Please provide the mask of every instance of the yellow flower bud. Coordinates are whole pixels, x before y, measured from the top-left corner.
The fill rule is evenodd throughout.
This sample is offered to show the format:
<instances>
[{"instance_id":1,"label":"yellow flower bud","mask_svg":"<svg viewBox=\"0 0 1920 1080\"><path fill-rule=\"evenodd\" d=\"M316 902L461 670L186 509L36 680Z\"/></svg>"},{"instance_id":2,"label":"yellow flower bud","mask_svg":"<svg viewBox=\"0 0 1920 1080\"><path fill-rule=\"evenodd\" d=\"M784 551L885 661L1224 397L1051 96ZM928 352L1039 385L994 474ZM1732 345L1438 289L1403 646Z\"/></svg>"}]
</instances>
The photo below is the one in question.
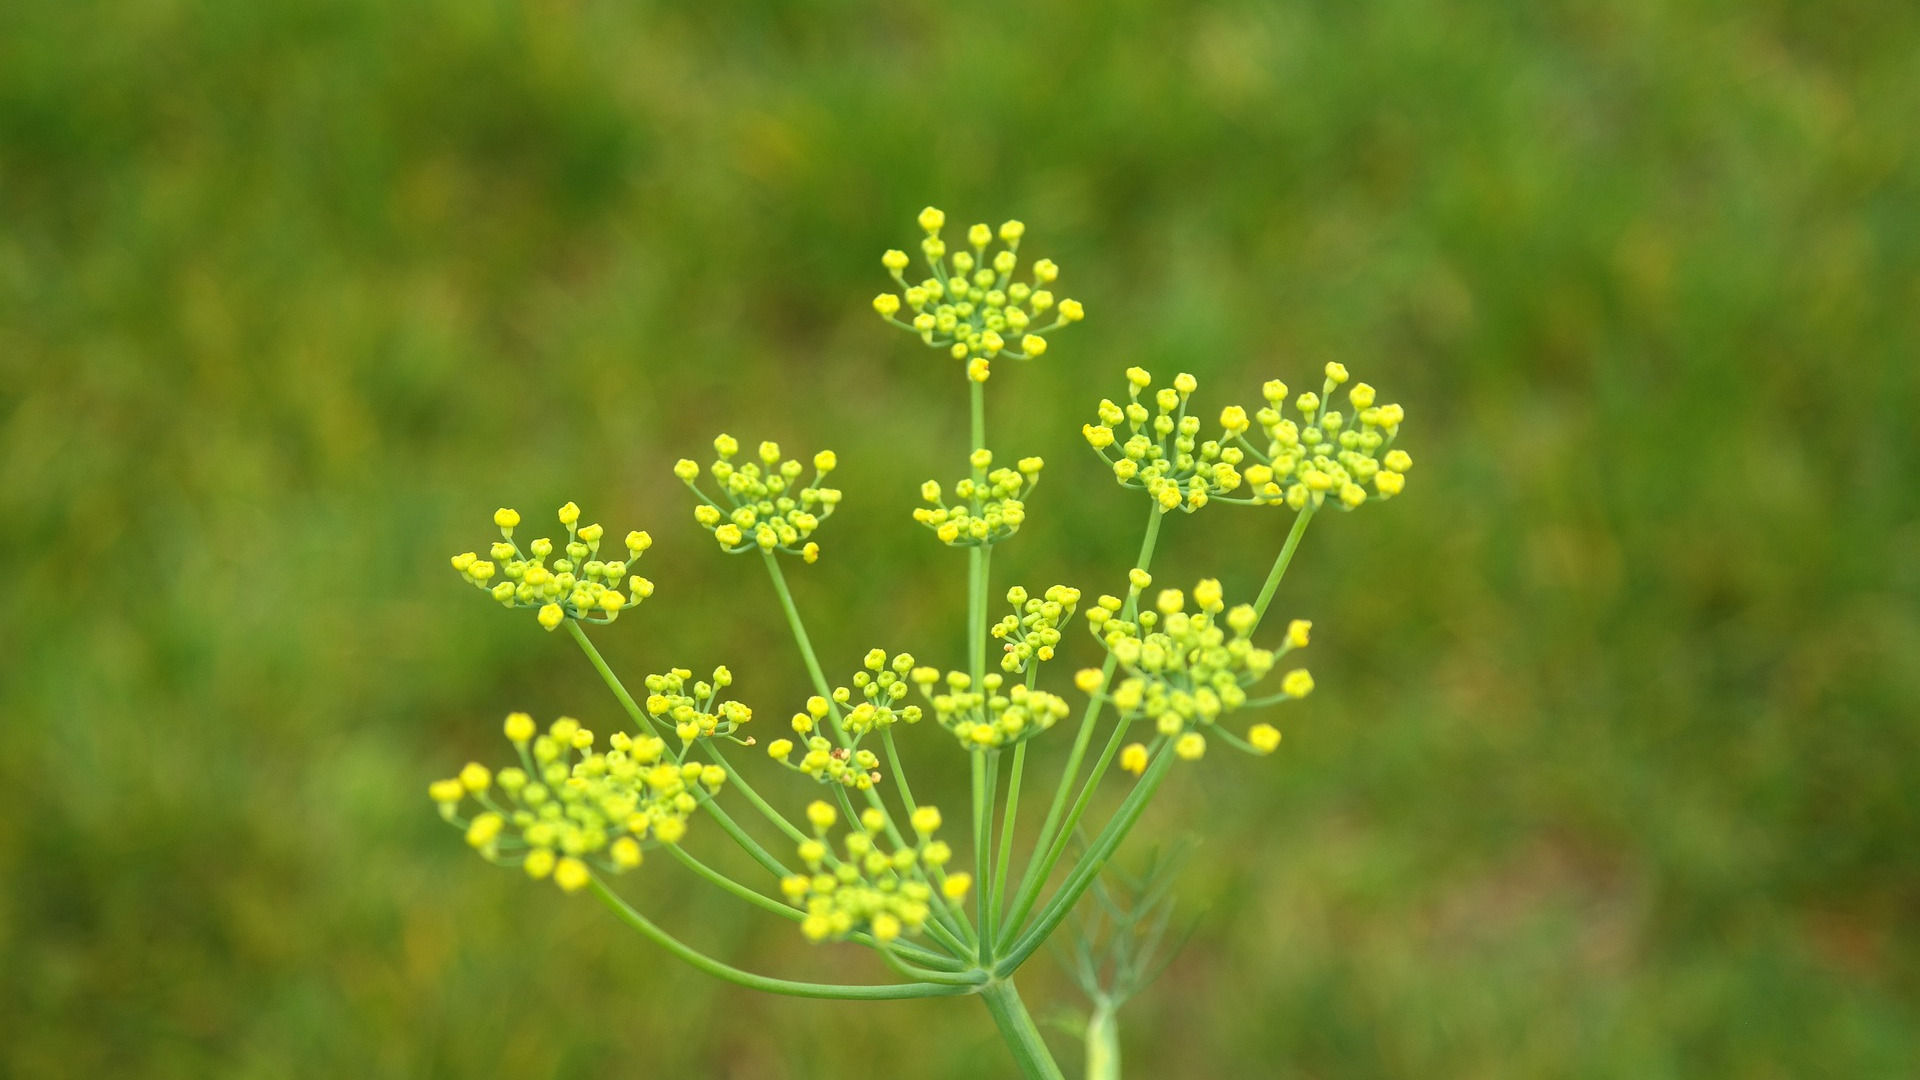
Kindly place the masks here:
<instances>
[{"instance_id":1,"label":"yellow flower bud","mask_svg":"<svg viewBox=\"0 0 1920 1080\"><path fill-rule=\"evenodd\" d=\"M1304 669L1295 669L1284 676L1282 682L1282 690L1289 696L1295 698L1302 698L1310 694L1314 687L1314 682L1309 672Z\"/></svg>"},{"instance_id":2,"label":"yellow flower bud","mask_svg":"<svg viewBox=\"0 0 1920 1080\"><path fill-rule=\"evenodd\" d=\"M1005 222L1000 226L999 235L1002 240L1009 243L1017 242L1024 234L1025 226L1020 220L1010 220Z\"/></svg>"},{"instance_id":3,"label":"yellow flower bud","mask_svg":"<svg viewBox=\"0 0 1920 1080\"><path fill-rule=\"evenodd\" d=\"M967 368L967 375L970 381L982 384L990 378L990 363L985 357L974 357L969 362ZM956 346L957 350L963 346Z\"/></svg>"},{"instance_id":4,"label":"yellow flower bud","mask_svg":"<svg viewBox=\"0 0 1920 1080\"><path fill-rule=\"evenodd\" d=\"M964 872L959 872L946 877L941 887L944 895L951 900L961 900L966 896L972 886L972 876Z\"/></svg>"},{"instance_id":5,"label":"yellow flower bud","mask_svg":"<svg viewBox=\"0 0 1920 1080\"><path fill-rule=\"evenodd\" d=\"M1129 580L1131 588L1136 591L1141 591L1149 587L1152 581L1151 575L1144 569L1136 567L1129 571Z\"/></svg>"},{"instance_id":6,"label":"yellow flower bud","mask_svg":"<svg viewBox=\"0 0 1920 1080\"><path fill-rule=\"evenodd\" d=\"M1135 366L1127 369L1125 374L1130 384L1134 387L1140 389L1145 389L1151 385L1152 377L1145 369Z\"/></svg>"},{"instance_id":7,"label":"yellow flower bud","mask_svg":"<svg viewBox=\"0 0 1920 1080\"><path fill-rule=\"evenodd\" d=\"M684 482L691 483L698 477L700 470L698 464L690 459L683 458L677 461L673 469L675 475Z\"/></svg>"},{"instance_id":8,"label":"yellow flower bud","mask_svg":"<svg viewBox=\"0 0 1920 1080\"><path fill-rule=\"evenodd\" d=\"M806 815L816 830L823 832L833 826L838 814L833 807L825 801L815 800L806 807Z\"/></svg>"},{"instance_id":9,"label":"yellow flower bud","mask_svg":"<svg viewBox=\"0 0 1920 1080\"><path fill-rule=\"evenodd\" d=\"M945 218L944 212L932 206L926 206L918 216L918 223L924 230L930 234L936 233L944 226Z\"/></svg>"},{"instance_id":10,"label":"yellow flower bud","mask_svg":"<svg viewBox=\"0 0 1920 1080\"><path fill-rule=\"evenodd\" d=\"M466 573L475 563L478 559L478 555L473 552L464 552L451 557L451 565L457 572Z\"/></svg>"},{"instance_id":11,"label":"yellow flower bud","mask_svg":"<svg viewBox=\"0 0 1920 1080\"><path fill-rule=\"evenodd\" d=\"M1148 751L1144 744L1136 742L1125 747L1120 753L1120 767L1125 771L1137 776L1143 773L1148 763Z\"/></svg>"},{"instance_id":12,"label":"yellow flower bud","mask_svg":"<svg viewBox=\"0 0 1920 1080\"><path fill-rule=\"evenodd\" d=\"M1357 507L1365 503L1367 497L1364 489L1357 485L1350 482L1343 485L1340 491L1340 500L1349 507Z\"/></svg>"},{"instance_id":13,"label":"yellow flower bud","mask_svg":"<svg viewBox=\"0 0 1920 1080\"><path fill-rule=\"evenodd\" d=\"M1022 338L1021 345L1022 351L1031 357L1039 357L1046 351L1047 343L1045 339L1035 334L1027 334Z\"/></svg>"},{"instance_id":14,"label":"yellow flower bud","mask_svg":"<svg viewBox=\"0 0 1920 1080\"><path fill-rule=\"evenodd\" d=\"M504 507L496 510L493 520L498 527L509 532L520 523L520 516L516 510Z\"/></svg>"},{"instance_id":15,"label":"yellow flower bud","mask_svg":"<svg viewBox=\"0 0 1920 1080\"><path fill-rule=\"evenodd\" d=\"M715 451L723 458L729 458L738 452L738 441L730 435L722 432L714 438L713 443Z\"/></svg>"},{"instance_id":16,"label":"yellow flower bud","mask_svg":"<svg viewBox=\"0 0 1920 1080\"><path fill-rule=\"evenodd\" d=\"M459 802L464 796L467 789L460 779L444 779L432 783L429 788L430 798L437 803L450 804Z\"/></svg>"},{"instance_id":17,"label":"yellow flower bud","mask_svg":"<svg viewBox=\"0 0 1920 1080\"><path fill-rule=\"evenodd\" d=\"M1259 723L1252 726L1248 732L1248 742L1261 754L1272 753L1281 742L1281 732L1270 724Z\"/></svg>"},{"instance_id":18,"label":"yellow flower bud","mask_svg":"<svg viewBox=\"0 0 1920 1080\"><path fill-rule=\"evenodd\" d=\"M544 848L537 848L529 852L522 866L529 877L538 880L544 879L553 871L556 858L551 850Z\"/></svg>"},{"instance_id":19,"label":"yellow flower bud","mask_svg":"<svg viewBox=\"0 0 1920 1080\"><path fill-rule=\"evenodd\" d=\"M1196 604L1203 611L1211 612L1220 609L1223 605L1223 589L1218 579L1203 579L1194 588L1193 597Z\"/></svg>"},{"instance_id":20,"label":"yellow flower bud","mask_svg":"<svg viewBox=\"0 0 1920 1080\"><path fill-rule=\"evenodd\" d=\"M1075 676L1075 686L1084 693L1091 694L1095 692L1105 680L1105 675L1100 669L1092 668L1086 668L1078 671Z\"/></svg>"},{"instance_id":21,"label":"yellow flower bud","mask_svg":"<svg viewBox=\"0 0 1920 1080\"><path fill-rule=\"evenodd\" d=\"M1182 590L1169 588L1161 591L1156 600L1156 608L1163 614L1173 614L1181 611L1184 607L1185 599Z\"/></svg>"},{"instance_id":22,"label":"yellow flower bud","mask_svg":"<svg viewBox=\"0 0 1920 1080\"><path fill-rule=\"evenodd\" d=\"M532 738L535 733L535 724L530 715L524 712L514 712L507 716L503 725L506 737L517 744L523 743Z\"/></svg>"},{"instance_id":23,"label":"yellow flower bud","mask_svg":"<svg viewBox=\"0 0 1920 1080\"><path fill-rule=\"evenodd\" d=\"M876 296L872 303L874 310L883 317L890 317L899 311L901 304L900 298L896 294L890 293L883 293Z\"/></svg>"},{"instance_id":24,"label":"yellow flower bud","mask_svg":"<svg viewBox=\"0 0 1920 1080\"><path fill-rule=\"evenodd\" d=\"M565 614L560 605L553 603L548 603L541 608L537 615L537 620L542 626L550 631L556 628L565 619Z\"/></svg>"},{"instance_id":25,"label":"yellow flower bud","mask_svg":"<svg viewBox=\"0 0 1920 1080\"><path fill-rule=\"evenodd\" d=\"M476 817L470 824L465 837L467 843L474 848L484 848L491 844L499 835L504 824L502 817L497 813L487 812Z\"/></svg>"},{"instance_id":26,"label":"yellow flower bud","mask_svg":"<svg viewBox=\"0 0 1920 1080\"><path fill-rule=\"evenodd\" d=\"M819 545L815 542L808 542L803 548L801 553L804 562L810 565L818 561L820 549Z\"/></svg>"},{"instance_id":27,"label":"yellow flower bud","mask_svg":"<svg viewBox=\"0 0 1920 1080\"><path fill-rule=\"evenodd\" d=\"M816 470L821 473L829 473L837 467L837 456L833 450L822 450L814 456L813 463Z\"/></svg>"},{"instance_id":28,"label":"yellow flower bud","mask_svg":"<svg viewBox=\"0 0 1920 1080\"><path fill-rule=\"evenodd\" d=\"M1041 259L1034 264L1032 268L1034 280L1039 283L1050 283L1057 279L1059 270L1056 264L1050 259Z\"/></svg>"},{"instance_id":29,"label":"yellow flower bud","mask_svg":"<svg viewBox=\"0 0 1920 1080\"><path fill-rule=\"evenodd\" d=\"M459 776L462 786L468 791L478 793L487 790L491 785L492 778L490 770L476 762L470 762L462 770Z\"/></svg>"},{"instance_id":30,"label":"yellow flower bud","mask_svg":"<svg viewBox=\"0 0 1920 1080\"><path fill-rule=\"evenodd\" d=\"M1412 467L1412 461L1410 456L1405 450L1395 449L1390 451L1382 458L1382 463L1385 468L1396 473L1404 473Z\"/></svg>"},{"instance_id":31,"label":"yellow flower bud","mask_svg":"<svg viewBox=\"0 0 1920 1080\"><path fill-rule=\"evenodd\" d=\"M1058 312L1061 319L1067 322L1076 322L1082 320L1084 316L1084 310L1082 304L1077 299L1068 298L1060 302Z\"/></svg>"},{"instance_id":32,"label":"yellow flower bud","mask_svg":"<svg viewBox=\"0 0 1920 1080\"><path fill-rule=\"evenodd\" d=\"M577 522L581 512L579 507L573 501L568 501L558 510L558 520L564 525L570 526Z\"/></svg>"},{"instance_id":33,"label":"yellow flower bud","mask_svg":"<svg viewBox=\"0 0 1920 1080\"><path fill-rule=\"evenodd\" d=\"M1374 483L1377 490L1383 495L1388 496L1397 495L1403 490L1405 479L1402 473L1388 471L1382 471L1374 476Z\"/></svg>"},{"instance_id":34,"label":"yellow flower bud","mask_svg":"<svg viewBox=\"0 0 1920 1080\"><path fill-rule=\"evenodd\" d=\"M974 247L984 247L992 241L993 233L991 227L984 223L976 223L968 229L968 240Z\"/></svg>"},{"instance_id":35,"label":"yellow flower bud","mask_svg":"<svg viewBox=\"0 0 1920 1080\"><path fill-rule=\"evenodd\" d=\"M609 856L616 867L623 870L636 868L641 865L643 858L642 849L636 840L629 836L617 839L610 845Z\"/></svg>"},{"instance_id":36,"label":"yellow flower bud","mask_svg":"<svg viewBox=\"0 0 1920 1080\"><path fill-rule=\"evenodd\" d=\"M1325 367L1325 373L1328 380L1336 384L1343 384L1349 379L1349 373L1345 366L1337 362L1329 362Z\"/></svg>"},{"instance_id":37,"label":"yellow flower bud","mask_svg":"<svg viewBox=\"0 0 1920 1080\"><path fill-rule=\"evenodd\" d=\"M743 541L743 535L741 529L730 521L717 527L714 532L717 541L722 545L729 548L738 546Z\"/></svg>"},{"instance_id":38,"label":"yellow flower bud","mask_svg":"<svg viewBox=\"0 0 1920 1080\"><path fill-rule=\"evenodd\" d=\"M1220 425L1230 434L1239 434L1249 429L1250 425L1245 409L1237 404L1223 409L1220 418Z\"/></svg>"},{"instance_id":39,"label":"yellow flower bud","mask_svg":"<svg viewBox=\"0 0 1920 1080\"><path fill-rule=\"evenodd\" d=\"M1097 450L1101 450L1113 444L1114 436L1111 429L1103 425L1085 424L1083 428L1083 435L1091 446Z\"/></svg>"},{"instance_id":40,"label":"yellow flower bud","mask_svg":"<svg viewBox=\"0 0 1920 1080\"><path fill-rule=\"evenodd\" d=\"M1189 373L1181 373L1175 376L1174 388L1178 394L1189 395L1197 389L1197 379Z\"/></svg>"},{"instance_id":41,"label":"yellow flower bud","mask_svg":"<svg viewBox=\"0 0 1920 1080\"><path fill-rule=\"evenodd\" d=\"M911 824L915 831L923 836L929 835L937 831L942 823L942 813L934 806L921 806L914 811L911 818Z\"/></svg>"},{"instance_id":42,"label":"yellow flower bud","mask_svg":"<svg viewBox=\"0 0 1920 1080\"><path fill-rule=\"evenodd\" d=\"M1349 398L1356 410L1363 410L1369 407L1374 403L1376 392L1372 386L1363 382L1355 385L1349 392Z\"/></svg>"},{"instance_id":43,"label":"yellow flower bud","mask_svg":"<svg viewBox=\"0 0 1920 1080\"><path fill-rule=\"evenodd\" d=\"M575 892L587 885L591 878L590 872L585 863L576 858L569 856L559 860L553 872L554 881L562 890L570 893Z\"/></svg>"},{"instance_id":44,"label":"yellow flower bud","mask_svg":"<svg viewBox=\"0 0 1920 1080\"><path fill-rule=\"evenodd\" d=\"M1181 735L1175 742L1174 751L1182 760L1193 761L1200 759L1206 753L1206 739L1198 732L1188 732Z\"/></svg>"},{"instance_id":45,"label":"yellow flower bud","mask_svg":"<svg viewBox=\"0 0 1920 1080\"><path fill-rule=\"evenodd\" d=\"M1312 622L1308 620L1296 619L1290 622L1287 629L1287 639L1289 646L1297 648L1306 647L1309 643L1309 639Z\"/></svg>"},{"instance_id":46,"label":"yellow flower bud","mask_svg":"<svg viewBox=\"0 0 1920 1080\"><path fill-rule=\"evenodd\" d=\"M891 271L903 270L909 264L909 259L905 252L895 249L890 249L883 254L882 261L884 267Z\"/></svg>"},{"instance_id":47,"label":"yellow flower bud","mask_svg":"<svg viewBox=\"0 0 1920 1080\"><path fill-rule=\"evenodd\" d=\"M1404 418L1404 410L1399 404L1387 404L1379 407L1378 417L1381 425L1390 429L1397 428Z\"/></svg>"}]
</instances>

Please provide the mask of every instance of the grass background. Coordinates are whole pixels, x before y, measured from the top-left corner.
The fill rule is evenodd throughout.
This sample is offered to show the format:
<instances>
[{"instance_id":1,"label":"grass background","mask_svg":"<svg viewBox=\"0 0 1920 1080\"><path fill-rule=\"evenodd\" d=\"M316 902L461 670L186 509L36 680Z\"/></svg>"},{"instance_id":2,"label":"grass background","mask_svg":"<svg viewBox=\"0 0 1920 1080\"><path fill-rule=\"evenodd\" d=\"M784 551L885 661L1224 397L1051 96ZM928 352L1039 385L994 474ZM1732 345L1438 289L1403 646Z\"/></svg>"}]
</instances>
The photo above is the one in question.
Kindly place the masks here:
<instances>
[{"instance_id":1,"label":"grass background","mask_svg":"<svg viewBox=\"0 0 1920 1080\"><path fill-rule=\"evenodd\" d=\"M1027 530L994 561L1005 580L1111 588L1132 555L1139 511L1078 446L1077 428L1127 364L1194 372L1213 407L1339 359L1407 404L1418 469L1403 500L1314 527L1277 610L1315 618L1316 697L1286 714L1287 747L1268 762L1218 754L1171 784L1131 850L1188 836L1201 842L1181 896L1199 931L1163 979L1122 1017L1130 1076L1894 1077L1920 1059L1920 437L1919 19L1908 3L1667 2L895 5L293 0L278 4L19 0L0 7L0 934L0 1071L9 1075L972 1077L1008 1071L983 1009L952 1001L856 1006L762 998L696 976L583 903L484 866L433 818L423 787L472 755L496 756L506 709L617 719L574 650L469 594L444 559L485 540L491 508L578 501L613 530L650 527L659 597L601 638L625 672L729 662L764 721L791 710L804 684L756 566L714 554L666 467L720 430L840 451L848 501L796 588L835 671L873 644L958 657L961 565L904 516L919 480L960 474L965 400L954 368L872 318L882 248L906 245L925 202L964 222L1019 215L1091 314L1037 365L1005 365L991 385L994 440L1051 461ZM716 954L789 976L876 977L863 955L820 951L662 862L625 882L644 908ZM1223 506L1171 522L1159 571L1256 586L1285 521ZM946 747L928 731L910 749L932 790L962 790ZM1044 955L1022 982L1043 1013L1074 1001Z\"/></svg>"}]
</instances>

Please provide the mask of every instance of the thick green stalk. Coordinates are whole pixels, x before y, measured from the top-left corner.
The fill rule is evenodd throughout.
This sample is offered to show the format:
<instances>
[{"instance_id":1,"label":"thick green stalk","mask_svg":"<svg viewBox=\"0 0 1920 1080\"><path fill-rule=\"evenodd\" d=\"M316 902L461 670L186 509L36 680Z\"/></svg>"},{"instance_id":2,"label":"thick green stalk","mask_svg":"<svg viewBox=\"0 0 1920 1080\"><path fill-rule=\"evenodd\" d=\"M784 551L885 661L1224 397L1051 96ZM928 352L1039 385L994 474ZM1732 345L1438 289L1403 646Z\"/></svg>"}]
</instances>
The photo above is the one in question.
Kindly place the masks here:
<instances>
[{"instance_id":1,"label":"thick green stalk","mask_svg":"<svg viewBox=\"0 0 1920 1080\"><path fill-rule=\"evenodd\" d=\"M1072 747L1024 874L1012 908L1004 924L1005 929L1016 932L1037 898L1059 857L1050 855L1070 794L1097 725L1097 719L1105 700L1104 695L1117 666L1117 660L1109 653L1103 665L1099 685L1090 696ZM1149 516L1135 565L1147 570L1154 554L1163 513L1156 503L1149 502ZM1131 617L1134 600L1130 597L1126 614Z\"/></svg>"},{"instance_id":2,"label":"thick green stalk","mask_svg":"<svg viewBox=\"0 0 1920 1080\"><path fill-rule=\"evenodd\" d=\"M1256 601L1254 624L1256 628L1263 617L1285 574L1292 558L1315 512L1314 506L1309 505L1298 512L1294 523ZM1250 626L1248 633L1253 632Z\"/></svg>"},{"instance_id":3,"label":"thick green stalk","mask_svg":"<svg viewBox=\"0 0 1920 1080\"><path fill-rule=\"evenodd\" d=\"M1095 1007L1085 1031L1086 1080L1120 1080L1121 1057L1115 1008L1107 1002L1098 1002Z\"/></svg>"},{"instance_id":4,"label":"thick green stalk","mask_svg":"<svg viewBox=\"0 0 1920 1080\"><path fill-rule=\"evenodd\" d=\"M706 955L670 935L625 902L596 876L589 884L595 895L623 921L672 954L705 973L746 988L783 995L848 1000L891 1000L922 997L955 996L979 992L975 986L925 982L873 985L849 985L795 981L761 975L731 966Z\"/></svg>"},{"instance_id":5,"label":"thick green stalk","mask_svg":"<svg viewBox=\"0 0 1920 1080\"><path fill-rule=\"evenodd\" d=\"M1010 980L1001 979L987 983L979 989L979 994L1027 1080L1064 1080L1064 1075L1050 1053L1039 1030Z\"/></svg>"},{"instance_id":6,"label":"thick green stalk","mask_svg":"<svg viewBox=\"0 0 1920 1080\"><path fill-rule=\"evenodd\" d=\"M1159 753L1104 829L1078 861L1058 891L1042 909L1035 921L1002 957L995 970L1003 977L1010 974L1036 950L1066 917L1124 839L1165 777L1176 757L1168 747Z\"/></svg>"}]
</instances>

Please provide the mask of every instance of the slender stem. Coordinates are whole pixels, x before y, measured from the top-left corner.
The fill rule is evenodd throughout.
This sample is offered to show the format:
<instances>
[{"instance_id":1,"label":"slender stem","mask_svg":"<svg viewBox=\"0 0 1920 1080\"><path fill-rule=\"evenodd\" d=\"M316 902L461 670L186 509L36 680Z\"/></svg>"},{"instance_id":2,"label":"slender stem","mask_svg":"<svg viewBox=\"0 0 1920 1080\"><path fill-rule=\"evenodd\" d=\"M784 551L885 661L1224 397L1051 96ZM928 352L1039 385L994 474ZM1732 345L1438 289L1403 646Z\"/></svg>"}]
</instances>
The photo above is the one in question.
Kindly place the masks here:
<instances>
[{"instance_id":1,"label":"slender stem","mask_svg":"<svg viewBox=\"0 0 1920 1080\"><path fill-rule=\"evenodd\" d=\"M989 967L993 960L993 912L990 906L991 808L988 786L987 751L976 751L970 755L972 780L972 812L975 859L976 920L979 925L977 957L981 967Z\"/></svg>"},{"instance_id":2,"label":"slender stem","mask_svg":"<svg viewBox=\"0 0 1920 1080\"><path fill-rule=\"evenodd\" d=\"M1030 1080L1064 1080L1064 1075L1050 1053L1041 1034L1011 981L1002 979L987 983L979 989L980 995L1020 1068L1022 1076Z\"/></svg>"},{"instance_id":3,"label":"slender stem","mask_svg":"<svg viewBox=\"0 0 1920 1080\"><path fill-rule=\"evenodd\" d=\"M622 705L635 726L658 736L659 732L653 721L636 702L576 621L569 619L565 622L570 633Z\"/></svg>"},{"instance_id":4,"label":"slender stem","mask_svg":"<svg viewBox=\"0 0 1920 1080\"><path fill-rule=\"evenodd\" d=\"M1003 907L1002 903L1010 868L1010 859L1021 790L1027 745L1027 740L1016 745L1013 756L1001 829L998 858L992 885L993 896L991 906L998 924Z\"/></svg>"},{"instance_id":5,"label":"slender stem","mask_svg":"<svg viewBox=\"0 0 1920 1080\"><path fill-rule=\"evenodd\" d=\"M720 748L710 739L700 739L700 743L707 754L729 774L729 785L737 790L771 823L796 844L804 842L808 837L773 807L751 785L740 772L728 762Z\"/></svg>"},{"instance_id":6,"label":"slender stem","mask_svg":"<svg viewBox=\"0 0 1920 1080\"><path fill-rule=\"evenodd\" d=\"M1075 865L1057 893L1050 899L1035 921L1004 955L995 970L1003 976L1011 973L1046 940L1092 883L1124 839L1167 774L1175 756L1169 747L1160 752L1104 829Z\"/></svg>"},{"instance_id":7,"label":"slender stem","mask_svg":"<svg viewBox=\"0 0 1920 1080\"><path fill-rule=\"evenodd\" d=\"M833 702L832 691L820 664L805 625L777 559L772 553L762 551L764 563L816 692L827 701L835 719L831 726L833 734L843 747L851 750L852 742L838 723L839 709ZM934 888L934 910L958 936L971 940L974 933L963 912L949 906L939 887ZM896 847L909 847L880 794L875 788L869 787L864 792L867 803L883 811L886 835ZM904 773L899 772L896 759L896 780L904 785Z\"/></svg>"},{"instance_id":8,"label":"slender stem","mask_svg":"<svg viewBox=\"0 0 1920 1080\"><path fill-rule=\"evenodd\" d=\"M720 827L725 832L762 867L775 876L786 876L789 872L782 862L742 828L725 809L712 796L703 800L704 808Z\"/></svg>"},{"instance_id":9,"label":"slender stem","mask_svg":"<svg viewBox=\"0 0 1920 1080\"><path fill-rule=\"evenodd\" d=\"M956 986L977 987L988 981L987 972L977 968L967 968L957 971L930 970L912 965L903 960L894 950L900 943L896 942L891 944L877 944L875 948L889 968L908 978Z\"/></svg>"},{"instance_id":10,"label":"slender stem","mask_svg":"<svg viewBox=\"0 0 1920 1080\"><path fill-rule=\"evenodd\" d=\"M1315 508L1310 504L1299 512L1255 603L1255 617L1253 626L1257 627L1264 615L1315 512ZM1252 632L1253 627L1249 627L1248 633Z\"/></svg>"},{"instance_id":11,"label":"slender stem","mask_svg":"<svg viewBox=\"0 0 1920 1080\"><path fill-rule=\"evenodd\" d=\"M1071 750L1030 858L1005 926L1016 930L1035 902L1058 857L1049 858L1061 819L1093 735L1104 700L1104 693L1117 667L1117 660L1109 653L1102 667L1100 684L1090 696ZM1156 503L1149 502L1149 516L1135 566L1146 570L1153 558L1163 514ZM1129 608L1135 605L1130 597Z\"/></svg>"},{"instance_id":12,"label":"slender stem","mask_svg":"<svg viewBox=\"0 0 1920 1080\"><path fill-rule=\"evenodd\" d=\"M1121 1063L1116 1011L1109 1002L1097 1002L1085 1031L1086 1080L1121 1080Z\"/></svg>"},{"instance_id":13,"label":"slender stem","mask_svg":"<svg viewBox=\"0 0 1920 1080\"><path fill-rule=\"evenodd\" d=\"M703 972L747 988L783 995L848 1000L882 1000L959 995L977 992L975 987L926 982L873 985L849 985L795 981L752 973L714 959L671 936L624 901L596 876L590 884L595 895L622 920L661 947Z\"/></svg>"}]
</instances>

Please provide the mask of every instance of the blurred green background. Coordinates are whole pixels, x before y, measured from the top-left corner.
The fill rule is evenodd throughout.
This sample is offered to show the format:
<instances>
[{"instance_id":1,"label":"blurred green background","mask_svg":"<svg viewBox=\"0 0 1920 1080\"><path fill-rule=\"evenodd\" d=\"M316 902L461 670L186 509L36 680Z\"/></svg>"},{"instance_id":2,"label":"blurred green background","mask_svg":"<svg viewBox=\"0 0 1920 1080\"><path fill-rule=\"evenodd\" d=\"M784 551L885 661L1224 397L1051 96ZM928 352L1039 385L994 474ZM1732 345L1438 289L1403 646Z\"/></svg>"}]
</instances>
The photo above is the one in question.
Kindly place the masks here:
<instances>
[{"instance_id":1,"label":"blurred green background","mask_svg":"<svg viewBox=\"0 0 1920 1080\"><path fill-rule=\"evenodd\" d=\"M572 646L482 602L447 567L505 502L540 520L569 497L613 530L651 528L660 596L600 637L624 672L728 662L766 723L794 708L804 682L757 565L714 553L667 466L718 431L840 451L848 500L796 587L834 671L874 644L957 658L962 563L906 518L919 480L961 473L965 396L956 368L872 317L881 250L914 240L913 213L932 201L961 223L1017 216L1091 314L1035 365L1004 364L990 386L994 441L1051 461L1027 530L994 561L1001 580L1113 588L1135 548L1140 507L1103 477L1076 433L1128 364L1196 373L1211 409L1339 359L1407 405L1415 481L1395 504L1315 524L1277 611L1315 619L1316 697L1286 712L1284 752L1263 762L1220 753L1174 779L1129 851L1187 836L1200 842L1181 900L1198 932L1161 981L1122 1016L1129 1075L1144 1077L1861 1077L1907 1075L1920 1056L1920 161L1920 15L1910 3L1663 2L899 5L306 0L269 3L0 4L0 717L0 1073L12 1076L978 1077L1012 1072L982 1009L964 1001L849 1006L759 997L698 977L584 902L484 865L434 818L424 785L473 756L497 759L509 707L615 726L614 707ZM818 950L663 861L624 881L640 906L715 954L790 977L879 978L858 950ZM1253 589L1284 532L1284 518L1220 506L1170 523L1159 572ZM950 748L930 730L909 740L928 789L959 791ZM1022 979L1037 1012L1065 1015L1073 991L1044 954Z\"/></svg>"}]
</instances>

